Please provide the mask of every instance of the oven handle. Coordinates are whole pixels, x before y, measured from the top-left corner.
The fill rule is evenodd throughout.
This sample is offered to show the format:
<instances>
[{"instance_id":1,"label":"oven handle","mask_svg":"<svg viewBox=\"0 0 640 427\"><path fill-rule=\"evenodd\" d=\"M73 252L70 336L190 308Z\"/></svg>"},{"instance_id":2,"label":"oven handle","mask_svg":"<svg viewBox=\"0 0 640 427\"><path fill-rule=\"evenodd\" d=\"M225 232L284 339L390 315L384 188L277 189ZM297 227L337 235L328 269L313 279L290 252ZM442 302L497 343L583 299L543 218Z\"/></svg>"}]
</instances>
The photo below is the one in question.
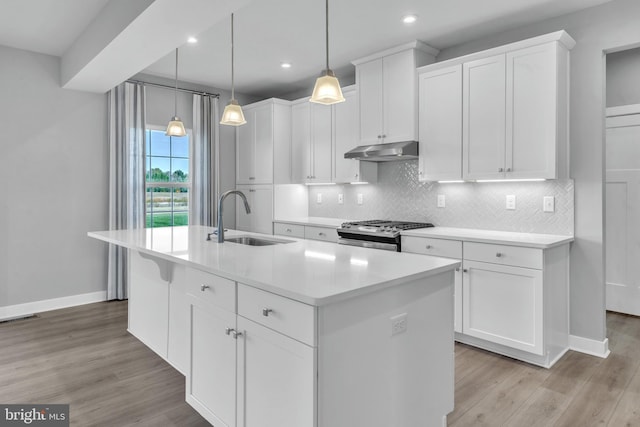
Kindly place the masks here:
<instances>
[{"instance_id":1,"label":"oven handle","mask_svg":"<svg viewBox=\"0 0 640 427\"><path fill-rule=\"evenodd\" d=\"M398 244L377 242L363 240L351 239L340 237L339 236L338 243L341 244L362 247L368 248L381 249L391 251L398 251Z\"/></svg>"}]
</instances>

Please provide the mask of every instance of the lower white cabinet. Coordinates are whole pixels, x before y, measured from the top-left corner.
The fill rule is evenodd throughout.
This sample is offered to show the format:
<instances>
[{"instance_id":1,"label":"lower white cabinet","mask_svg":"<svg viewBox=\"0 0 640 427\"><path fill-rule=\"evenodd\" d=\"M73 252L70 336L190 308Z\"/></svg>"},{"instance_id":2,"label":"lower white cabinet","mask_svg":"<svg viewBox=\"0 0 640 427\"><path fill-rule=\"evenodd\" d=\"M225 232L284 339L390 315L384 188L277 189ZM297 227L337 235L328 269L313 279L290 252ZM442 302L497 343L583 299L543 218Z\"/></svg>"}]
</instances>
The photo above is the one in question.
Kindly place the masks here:
<instances>
[{"instance_id":1,"label":"lower white cabinet","mask_svg":"<svg viewBox=\"0 0 640 427\"><path fill-rule=\"evenodd\" d=\"M307 239L310 240L318 240L336 243L338 240L337 228L335 227L314 226L308 225L303 225L280 222L273 222L273 234Z\"/></svg>"},{"instance_id":2,"label":"lower white cabinet","mask_svg":"<svg viewBox=\"0 0 640 427\"><path fill-rule=\"evenodd\" d=\"M273 208L273 187L270 185L238 185L236 189L243 192L247 198L251 210L251 214L247 214L241 197L236 197L236 230L267 234L272 234Z\"/></svg>"},{"instance_id":3,"label":"lower white cabinet","mask_svg":"<svg viewBox=\"0 0 640 427\"><path fill-rule=\"evenodd\" d=\"M462 295L463 315L463 333L468 335L517 349L540 355L544 355L543 328L544 315L543 298L543 279L542 270L493 264L489 263L465 260L463 266L463 291Z\"/></svg>"},{"instance_id":4,"label":"lower white cabinet","mask_svg":"<svg viewBox=\"0 0 640 427\"><path fill-rule=\"evenodd\" d=\"M458 259L462 260L462 268L455 275L455 307L454 329L456 333L456 340L545 367L553 365L568 349L568 317L569 245L565 244L547 249L500 244L472 242L428 237L402 236L402 251Z\"/></svg>"}]
</instances>

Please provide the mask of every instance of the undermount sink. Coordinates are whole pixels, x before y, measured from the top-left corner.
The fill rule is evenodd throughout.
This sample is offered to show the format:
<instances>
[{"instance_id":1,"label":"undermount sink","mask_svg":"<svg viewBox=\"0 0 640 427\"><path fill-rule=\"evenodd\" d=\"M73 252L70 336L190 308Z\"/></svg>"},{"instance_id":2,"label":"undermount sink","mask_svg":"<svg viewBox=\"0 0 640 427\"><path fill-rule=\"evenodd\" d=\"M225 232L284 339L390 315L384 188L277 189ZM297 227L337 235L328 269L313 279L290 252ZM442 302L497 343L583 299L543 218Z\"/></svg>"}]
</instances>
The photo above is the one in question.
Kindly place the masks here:
<instances>
[{"instance_id":1,"label":"undermount sink","mask_svg":"<svg viewBox=\"0 0 640 427\"><path fill-rule=\"evenodd\" d=\"M225 242L228 242L253 246L264 246L280 244L291 243L294 241L288 240L270 239L266 239L249 236L237 236L235 237L229 237L225 238Z\"/></svg>"}]
</instances>

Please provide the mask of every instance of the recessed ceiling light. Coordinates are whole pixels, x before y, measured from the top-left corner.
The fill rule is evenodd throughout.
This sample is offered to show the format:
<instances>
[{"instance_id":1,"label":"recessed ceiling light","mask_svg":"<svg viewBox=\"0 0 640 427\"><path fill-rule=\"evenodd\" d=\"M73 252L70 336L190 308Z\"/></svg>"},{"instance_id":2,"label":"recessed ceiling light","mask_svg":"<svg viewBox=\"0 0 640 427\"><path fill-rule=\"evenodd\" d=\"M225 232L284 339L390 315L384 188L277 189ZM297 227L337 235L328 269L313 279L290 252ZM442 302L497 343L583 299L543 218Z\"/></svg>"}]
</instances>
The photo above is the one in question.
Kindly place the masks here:
<instances>
[{"instance_id":1,"label":"recessed ceiling light","mask_svg":"<svg viewBox=\"0 0 640 427\"><path fill-rule=\"evenodd\" d=\"M198 42L197 38L193 37L189 37L187 41L189 43L194 44Z\"/></svg>"},{"instance_id":2,"label":"recessed ceiling light","mask_svg":"<svg viewBox=\"0 0 640 427\"><path fill-rule=\"evenodd\" d=\"M291 68L292 64L289 62L288 62L284 61L286 62L281 62L281 67L285 69Z\"/></svg>"},{"instance_id":3,"label":"recessed ceiling light","mask_svg":"<svg viewBox=\"0 0 640 427\"><path fill-rule=\"evenodd\" d=\"M405 15L402 19L403 23L408 24L412 24L416 22L417 20L417 16L415 15Z\"/></svg>"}]
</instances>

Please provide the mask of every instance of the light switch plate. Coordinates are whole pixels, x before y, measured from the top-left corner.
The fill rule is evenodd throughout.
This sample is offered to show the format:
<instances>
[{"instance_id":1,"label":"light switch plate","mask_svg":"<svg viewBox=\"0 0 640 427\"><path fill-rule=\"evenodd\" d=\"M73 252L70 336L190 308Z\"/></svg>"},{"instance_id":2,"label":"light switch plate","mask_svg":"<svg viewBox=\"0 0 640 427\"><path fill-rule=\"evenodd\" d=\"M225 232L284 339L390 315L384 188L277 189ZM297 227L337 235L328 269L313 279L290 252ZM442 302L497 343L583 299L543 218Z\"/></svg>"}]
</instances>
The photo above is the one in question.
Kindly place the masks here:
<instances>
[{"instance_id":1,"label":"light switch plate","mask_svg":"<svg viewBox=\"0 0 640 427\"><path fill-rule=\"evenodd\" d=\"M554 196L547 196L543 197L543 211L546 212L554 212L555 210L555 200Z\"/></svg>"},{"instance_id":2,"label":"light switch plate","mask_svg":"<svg viewBox=\"0 0 640 427\"><path fill-rule=\"evenodd\" d=\"M338 193L338 204L343 204L344 202L344 196L341 192L339 195Z\"/></svg>"},{"instance_id":3,"label":"light switch plate","mask_svg":"<svg viewBox=\"0 0 640 427\"><path fill-rule=\"evenodd\" d=\"M437 207L440 208L445 208L445 195L440 194L438 195L437 196Z\"/></svg>"},{"instance_id":4,"label":"light switch plate","mask_svg":"<svg viewBox=\"0 0 640 427\"><path fill-rule=\"evenodd\" d=\"M317 196L317 203L320 204L322 203L322 193L318 193Z\"/></svg>"},{"instance_id":5,"label":"light switch plate","mask_svg":"<svg viewBox=\"0 0 640 427\"><path fill-rule=\"evenodd\" d=\"M516 208L516 196L514 195L507 195L506 198L506 209L509 210L515 210Z\"/></svg>"},{"instance_id":6,"label":"light switch plate","mask_svg":"<svg viewBox=\"0 0 640 427\"><path fill-rule=\"evenodd\" d=\"M362 193L358 193L357 196L357 203L358 205L362 205L363 203L363 195Z\"/></svg>"}]
</instances>

